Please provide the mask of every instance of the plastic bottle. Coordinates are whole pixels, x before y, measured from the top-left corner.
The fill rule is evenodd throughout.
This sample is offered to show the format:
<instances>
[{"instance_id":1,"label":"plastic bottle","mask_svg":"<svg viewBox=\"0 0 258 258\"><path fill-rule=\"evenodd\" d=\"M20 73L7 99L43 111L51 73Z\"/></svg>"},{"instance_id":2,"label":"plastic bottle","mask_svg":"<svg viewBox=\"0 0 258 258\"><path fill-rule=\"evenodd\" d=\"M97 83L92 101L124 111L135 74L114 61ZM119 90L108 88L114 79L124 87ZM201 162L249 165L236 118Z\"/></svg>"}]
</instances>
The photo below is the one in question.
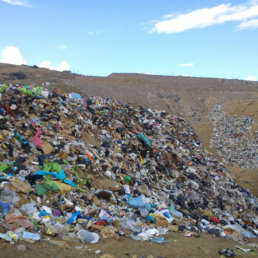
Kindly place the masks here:
<instances>
[{"instance_id":1,"label":"plastic bottle","mask_svg":"<svg viewBox=\"0 0 258 258\"><path fill-rule=\"evenodd\" d=\"M166 238L161 237L157 237L153 239L152 238L151 242L163 244L167 242L165 239Z\"/></svg>"},{"instance_id":2,"label":"plastic bottle","mask_svg":"<svg viewBox=\"0 0 258 258\"><path fill-rule=\"evenodd\" d=\"M94 244L98 242L99 240L99 235L97 233L86 231L88 230L79 230L78 232L78 236L81 241L81 242L85 243Z\"/></svg>"}]
</instances>

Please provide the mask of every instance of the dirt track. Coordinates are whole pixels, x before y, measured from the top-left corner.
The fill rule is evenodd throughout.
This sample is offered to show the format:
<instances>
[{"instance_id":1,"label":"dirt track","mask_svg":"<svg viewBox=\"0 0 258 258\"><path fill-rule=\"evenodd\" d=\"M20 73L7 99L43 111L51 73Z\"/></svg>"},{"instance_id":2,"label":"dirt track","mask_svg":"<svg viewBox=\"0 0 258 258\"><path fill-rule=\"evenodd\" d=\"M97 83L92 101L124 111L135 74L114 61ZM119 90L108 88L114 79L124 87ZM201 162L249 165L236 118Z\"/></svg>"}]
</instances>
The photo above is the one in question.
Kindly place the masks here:
<instances>
[{"instance_id":1,"label":"dirt track","mask_svg":"<svg viewBox=\"0 0 258 258\"><path fill-rule=\"evenodd\" d=\"M225 248L230 248L234 250L238 257L255 257L254 253L250 254L245 254L234 247L237 245L244 246L232 241L210 236L211 235L203 234L200 238L190 237L186 237L179 233L171 233L165 236L168 242L165 245L161 244L146 242L140 242L129 239L122 238L120 241L110 239L101 241L95 245L86 245L79 242L68 243L66 247L50 244L47 242L37 242L33 244L19 241L18 244L12 245L5 243L1 243L2 252L0 257L9 258L13 258L21 257L32 258L36 257L40 258L47 257L51 258L74 257L100 257L104 254L108 254L112 255L116 258L147 257L151 255L154 258L161 257L165 258L178 257L184 258L185 257L221 257L218 253L219 250ZM18 251L16 246L21 244L27 247L27 251ZM99 249L101 253L97 255L94 252ZM77 245L83 248L77 251L76 247ZM256 249L256 256L258 253Z\"/></svg>"}]
</instances>

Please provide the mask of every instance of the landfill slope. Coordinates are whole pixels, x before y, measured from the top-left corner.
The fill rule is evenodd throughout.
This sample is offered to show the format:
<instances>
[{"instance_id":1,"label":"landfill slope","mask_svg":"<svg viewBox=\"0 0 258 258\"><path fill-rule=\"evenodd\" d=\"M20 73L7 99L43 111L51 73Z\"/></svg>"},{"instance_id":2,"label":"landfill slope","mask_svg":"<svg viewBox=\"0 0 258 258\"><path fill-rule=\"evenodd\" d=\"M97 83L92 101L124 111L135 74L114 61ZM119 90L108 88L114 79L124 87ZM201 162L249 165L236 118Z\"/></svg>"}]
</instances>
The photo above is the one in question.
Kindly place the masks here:
<instances>
[{"instance_id":1,"label":"landfill slope","mask_svg":"<svg viewBox=\"0 0 258 258\"><path fill-rule=\"evenodd\" d=\"M0 111L0 135L1 145L0 154L1 160L0 169L1 175L0 202L2 227L0 238L11 243L15 241L45 241L51 244L64 245L74 241L79 244L92 244L113 239L117 241L124 238L161 244L167 243L166 235L170 231L185 237L199 238L208 235L244 244L257 238L257 198L247 189L236 183L224 164L203 148L198 136L191 125L183 118L169 112L125 104L113 98L83 97L75 92L64 94L57 90L51 91L37 84L26 85L19 83L0 85L1 98Z\"/></svg>"},{"instance_id":2,"label":"landfill slope","mask_svg":"<svg viewBox=\"0 0 258 258\"><path fill-rule=\"evenodd\" d=\"M66 72L57 72L46 69L22 65L22 66L9 65L0 63L0 78L2 82L11 83L20 82L18 77L12 74L19 72L24 73L27 77L21 80L24 84L37 83L39 84L49 82L49 88L59 87L64 90L69 91L73 89L84 92L90 96L112 97L125 103L140 104L147 107L156 108L173 112L182 115L192 121L207 121L207 117L214 105L223 101L251 99L255 97L258 91L258 82L224 79L191 77L169 76L159 76L139 74L112 74L106 77L92 76L84 76Z\"/></svg>"},{"instance_id":3,"label":"landfill slope","mask_svg":"<svg viewBox=\"0 0 258 258\"><path fill-rule=\"evenodd\" d=\"M225 113L229 111L228 115L233 116L245 116L254 120L251 128L249 128L245 135L240 136L244 142L248 145L248 140L256 141L257 129L257 120L258 100L258 83L249 81L233 80L210 78L201 78L166 76L158 76L139 74L112 74L106 77L90 76L85 76L64 72L63 73L35 67L0 64L0 78L2 82L12 83L19 82L19 78L16 73L22 73L27 76L21 80L25 84L37 83L41 85L46 83L47 87L51 89L58 88L62 91L66 92L75 91L92 96L112 97L120 100L125 103L138 104L156 109L169 111L169 112L186 118L193 126L201 139L203 146L219 159L223 161L223 153L218 153L216 146L211 146L210 141L211 137L214 136L214 123L208 118L215 105L219 103L225 103ZM257 196L258 192L256 185L258 181L258 168L244 163L232 161L228 163L229 157L224 161L233 176L239 183L248 188ZM242 150L240 145L230 152L241 153ZM252 155L252 150L246 150ZM226 154L229 149L225 149Z\"/></svg>"}]
</instances>

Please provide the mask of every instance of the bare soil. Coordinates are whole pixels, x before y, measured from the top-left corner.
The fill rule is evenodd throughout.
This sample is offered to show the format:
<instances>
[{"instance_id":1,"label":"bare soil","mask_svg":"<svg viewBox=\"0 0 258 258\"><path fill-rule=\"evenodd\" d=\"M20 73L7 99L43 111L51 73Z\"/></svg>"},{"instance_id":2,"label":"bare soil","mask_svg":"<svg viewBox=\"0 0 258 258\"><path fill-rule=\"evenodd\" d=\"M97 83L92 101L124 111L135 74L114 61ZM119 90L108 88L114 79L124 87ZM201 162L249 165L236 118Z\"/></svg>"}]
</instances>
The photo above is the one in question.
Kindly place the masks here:
<instances>
[{"instance_id":1,"label":"bare soil","mask_svg":"<svg viewBox=\"0 0 258 258\"><path fill-rule=\"evenodd\" d=\"M171 233L166 236L167 242L166 244L160 244L148 242L140 242L125 238L118 240L109 239L105 240L101 240L98 244L92 245L83 244L79 242L74 242L66 243L59 240L61 243L51 244L47 242L48 241L31 243L20 241L13 245L6 243L1 243L2 252L0 256L4 258L21 257L32 258L36 257L40 258L47 257L51 258L74 257L100 257L105 254L113 255L116 258L145 257L151 256L155 258L160 257L166 258L177 257L185 258L183 257L220 257L218 251L224 248L230 248L234 250L238 257L254 257L258 255L258 251L256 248L256 253L245 254L235 248L236 245L244 247L244 246L236 242L229 240L221 239L204 233L200 238L191 237L187 237L180 233ZM22 244L27 247L27 251L21 251L17 249L17 246ZM101 254L95 254L96 250L100 250ZM62 244L67 244L64 246L59 246ZM75 249L79 246L80 250Z\"/></svg>"}]
</instances>

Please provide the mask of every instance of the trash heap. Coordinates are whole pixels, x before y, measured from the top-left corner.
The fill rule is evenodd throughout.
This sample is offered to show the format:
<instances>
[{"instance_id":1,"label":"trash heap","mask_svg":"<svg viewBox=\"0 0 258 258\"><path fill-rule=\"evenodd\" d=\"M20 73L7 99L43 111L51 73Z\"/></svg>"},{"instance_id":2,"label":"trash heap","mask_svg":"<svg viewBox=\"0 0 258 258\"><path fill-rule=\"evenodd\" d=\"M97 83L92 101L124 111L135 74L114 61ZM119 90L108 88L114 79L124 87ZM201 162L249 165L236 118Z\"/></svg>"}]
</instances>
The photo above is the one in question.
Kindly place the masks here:
<instances>
[{"instance_id":1,"label":"trash heap","mask_svg":"<svg viewBox=\"0 0 258 258\"><path fill-rule=\"evenodd\" d=\"M244 168L254 169L258 168L258 131L254 132L253 136L250 140L251 127L255 124L254 120L247 116L237 116L227 115L224 110L224 103L220 103L215 105L209 117L213 125L213 134L210 140L211 147L216 149L216 151L225 163L239 167Z\"/></svg>"},{"instance_id":2,"label":"trash heap","mask_svg":"<svg viewBox=\"0 0 258 258\"><path fill-rule=\"evenodd\" d=\"M222 237L238 240L257 237L258 218L256 214L257 210L257 199L246 189L241 187L235 183L223 165L205 151L192 127L183 119L165 112L131 106L110 98L84 97L76 93L62 94L56 90L52 92L39 86L8 85L4 84L0 86L0 177L1 181L0 190L1 228L0 238L12 242L20 239L32 241L53 239L57 236L65 241L80 241L84 243L96 243L102 239L112 238L119 239L122 235L137 240L166 243L164 236L168 231L181 232L186 236L199 236L203 232Z\"/></svg>"}]
</instances>

